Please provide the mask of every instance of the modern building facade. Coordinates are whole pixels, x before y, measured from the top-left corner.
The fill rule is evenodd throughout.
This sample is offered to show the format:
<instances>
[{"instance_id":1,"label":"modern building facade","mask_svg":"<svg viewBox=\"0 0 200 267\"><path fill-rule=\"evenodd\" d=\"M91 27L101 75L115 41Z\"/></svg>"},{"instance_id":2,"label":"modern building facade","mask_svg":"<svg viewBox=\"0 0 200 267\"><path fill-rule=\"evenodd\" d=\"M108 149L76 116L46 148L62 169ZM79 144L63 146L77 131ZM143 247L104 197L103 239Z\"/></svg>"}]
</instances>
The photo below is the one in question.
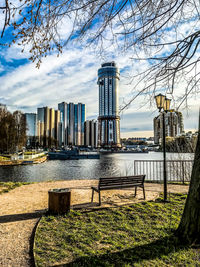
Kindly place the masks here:
<instances>
[{"instance_id":1,"label":"modern building facade","mask_svg":"<svg viewBox=\"0 0 200 267\"><path fill-rule=\"evenodd\" d=\"M38 126L37 121L37 114L33 113L25 113L25 117L27 129L26 131L27 141L27 145L36 145L37 140L36 140L38 135L38 131L37 126Z\"/></svg>"},{"instance_id":2,"label":"modern building facade","mask_svg":"<svg viewBox=\"0 0 200 267\"><path fill-rule=\"evenodd\" d=\"M59 145L60 131L60 119L61 121L60 115L60 111L55 110L52 108L47 107L37 108L37 116L38 120L37 122L38 128L38 132L39 144L42 146L50 147Z\"/></svg>"},{"instance_id":3,"label":"modern building facade","mask_svg":"<svg viewBox=\"0 0 200 267\"><path fill-rule=\"evenodd\" d=\"M84 144L85 146L89 146L95 148L98 146L98 124L96 120L86 120L84 124Z\"/></svg>"},{"instance_id":4,"label":"modern building facade","mask_svg":"<svg viewBox=\"0 0 200 267\"><path fill-rule=\"evenodd\" d=\"M58 110L60 111L61 117L62 128L61 133L61 141L62 145L67 146L80 146L84 145L84 124L86 117L86 109L85 104L79 103L78 104L62 102L58 104Z\"/></svg>"},{"instance_id":5,"label":"modern building facade","mask_svg":"<svg viewBox=\"0 0 200 267\"><path fill-rule=\"evenodd\" d=\"M177 136L182 135L184 131L183 118L182 113L172 109L165 113L165 136L167 137L171 137L175 138ZM154 118L154 143L157 144L161 143L162 142L163 130L163 113L161 112L158 116Z\"/></svg>"},{"instance_id":6,"label":"modern building facade","mask_svg":"<svg viewBox=\"0 0 200 267\"><path fill-rule=\"evenodd\" d=\"M120 118L119 113L118 102L119 80L120 74L119 70L114 62L109 62L101 65L101 67L98 71L98 75L99 95L99 101L98 134L98 146L106 148L114 148L121 147L120 140Z\"/></svg>"},{"instance_id":7,"label":"modern building facade","mask_svg":"<svg viewBox=\"0 0 200 267\"><path fill-rule=\"evenodd\" d=\"M61 140L61 129L62 131L61 125L62 127L61 120L61 114L59 110L55 110L55 125L54 136L57 141L58 146L61 146L62 145Z\"/></svg>"},{"instance_id":8,"label":"modern building facade","mask_svg":"<svg viewBox=\"0 0 200 267\"><path fill-rule=\"evenodd\" d=\"M37 122L38 126L38 135L39 143L42 147L44 144L44 108L37 108L37 114L38 124Z\"/></svg>"}]
</instances>

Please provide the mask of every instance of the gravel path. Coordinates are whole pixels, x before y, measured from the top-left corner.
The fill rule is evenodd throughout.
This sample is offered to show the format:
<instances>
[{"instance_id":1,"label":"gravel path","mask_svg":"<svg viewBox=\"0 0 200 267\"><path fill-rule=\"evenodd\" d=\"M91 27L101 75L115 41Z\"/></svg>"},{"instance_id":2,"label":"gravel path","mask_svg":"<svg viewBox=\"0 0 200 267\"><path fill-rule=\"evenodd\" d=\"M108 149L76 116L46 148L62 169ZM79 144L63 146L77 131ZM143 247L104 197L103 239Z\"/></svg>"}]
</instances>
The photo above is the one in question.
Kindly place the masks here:
<instances>
[{"instance_id":1,"label":"gravel path","mask_svg":"<svg viewBox=\"0 0 200 267\"><path fill-rule=\"evenodd\" d=\"M32 251L33 238L34 230L38 221L41 216L48 208L48 190L55 188L72 188L71 199L72 208L77 208L79 203L86 207L88 207L90 201L91 195L90 187L98 182L94 180L76 180L74 181L61 181L37 183L29 185L25 185L17 188L7 193L0 195L0 267L23 267L34 266ZM132 199L131 190L123 190L121 191L114 190L102 192L102 207L121 205L135 202L142 201L142 191L138 190L138 194L137 198ZM155 199L159 193L163 191L163 186L159 184L145 184L145 188L147 200ZM168 185L168 192L180 192L187 193L188 189L188 186L176 185ZM97 201L97 195L96 193L94 201Z\"/></svg>"}]
</instances>

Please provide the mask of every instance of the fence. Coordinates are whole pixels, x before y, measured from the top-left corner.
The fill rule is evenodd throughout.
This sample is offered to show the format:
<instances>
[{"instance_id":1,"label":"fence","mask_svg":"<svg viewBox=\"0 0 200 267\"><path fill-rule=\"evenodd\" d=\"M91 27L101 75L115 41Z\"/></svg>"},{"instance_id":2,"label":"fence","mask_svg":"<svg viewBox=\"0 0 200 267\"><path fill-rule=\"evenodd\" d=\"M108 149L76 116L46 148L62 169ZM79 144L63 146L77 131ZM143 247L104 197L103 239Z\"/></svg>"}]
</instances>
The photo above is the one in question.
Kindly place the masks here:
<instances>
[{"instance_id":1,"label":"fence","mask_svg":"<svg viewBox=\"0 0 200 267\"><path fill-rule=\"evenodd\" d=\"M181 183L189 182L190 180L192 169L193 164L193 160L167 160L166 163L167 177L167 181L176 182L183 182ZM145 180L156 181L163 181L163 160L135 160L134 163L134 174L137 175L142 174L146 174L146 176Z\"/></svg>"}]
</instances>

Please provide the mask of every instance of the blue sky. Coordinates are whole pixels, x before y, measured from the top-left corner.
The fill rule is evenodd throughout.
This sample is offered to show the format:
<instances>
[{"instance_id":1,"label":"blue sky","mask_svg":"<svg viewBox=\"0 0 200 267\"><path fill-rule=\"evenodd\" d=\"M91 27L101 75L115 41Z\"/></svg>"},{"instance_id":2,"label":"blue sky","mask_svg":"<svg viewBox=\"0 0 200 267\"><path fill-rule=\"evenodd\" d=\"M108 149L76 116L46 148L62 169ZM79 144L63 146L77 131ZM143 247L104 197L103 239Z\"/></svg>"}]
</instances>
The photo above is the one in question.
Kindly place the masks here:
<instances>
[{"instance_id":1,"label":"blue sky","mask_svg":"<svg viewBox=\"0 0 200 267\"><path fill-rule=\"evenodd\" d=\"M137 85L136 81L131 79L136 73L145 69L148 65L148 63L130 60L133 55L133 51L131 50L124 52L117 50L116 47L107 45L106 53L100 56L93 48L85 48L73 43L63 50L63 52L58 58L56 52L43 59L40 69L37 69L34 64L28 60L30 56L27 48L24 53L21 53L21 48L16 44L10 47L0 47L0 103L6 104L11 111L18 109L24 112L36 112L37 107L48 106L57 109L57 104L63 101L76 103L81 102L86 104L86 113L87 119L96 119L98 116L98 97L97 74L98 69L103 62L114 60L120 69L121 74L119 90L119 103L121 107L126 103L142 88L143 84ZM154 101L150 103L148 96L141 95L121 114L121 133L122 137L143 136L153 136L153 119L158 113ZM185 130L197 130L198 120L199 96L193 96L188 99L188 109L184 111L184 106L179 110L183 112L184 120ZM60 30L63 37L69 31L68 26L64 22ZM176 96L182 93L183 83L176 88ZM175 108L175 103L172 103L172 108ZM185 25L185 30L185 32L189 25Z\"/></svg>"}]
</instances>

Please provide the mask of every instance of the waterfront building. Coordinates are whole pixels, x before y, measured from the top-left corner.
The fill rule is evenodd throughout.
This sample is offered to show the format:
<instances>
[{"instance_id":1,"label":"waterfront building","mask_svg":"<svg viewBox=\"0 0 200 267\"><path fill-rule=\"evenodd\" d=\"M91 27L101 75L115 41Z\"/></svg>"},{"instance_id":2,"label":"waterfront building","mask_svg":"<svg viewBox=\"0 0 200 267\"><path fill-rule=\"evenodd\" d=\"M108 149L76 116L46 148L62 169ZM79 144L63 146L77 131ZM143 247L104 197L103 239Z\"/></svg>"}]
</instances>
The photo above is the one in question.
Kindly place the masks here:
<instances>
[{"instance_id":1,"label":"waterfront building","mask_svg":"<svg viewBox=\"0 0 200 267\"><path fill-rule=\"evenodd\" d=\"M79 103L78 104L62 102L58 104L58 110L60 111L61 115L61 141L63 145L76 146L80 146L84 145L84 124L86 116L86 111L85 104Z\"/></svg>"},{"instance_id":2,"label":"waterfront building","mask_svg":"<svg viewBox=\"0 0 200 267\"><path fill-rule=\"evenodd\" d=\"M59 110L55 110L55 137L54 135L55 139L56 140L57 140L58 145L60 146L62 145L61 138L62 140L61 133L62 130L61 125L62 127L61 120L61 114Z\"/></svg>"},{"instance_id":3,"label":"waterfront building","mask_svg":"<svg viewBox=\"0 0 200 267\"><path fill-rule=\"evenodd\" d=\"M47 148L49 144L48 140L49 142L50 130L49 126L50 124L50 111L49 107L45 107L43 108L44 110L44 146L47 146Z\"/></svg>"},{"instance_id":4,"label":"waterfront building","mask_svg":"<svg viewBox=\"0 0 200 267\"><path fill-rule=\"evenodd\" d=\"M114 62L109 62L101 65L101 67L98 71L98 75L99 95L99 101L98 134L98 146L106 148L114 148L121 147L120 140L120 119L118 105L119 78L120 74L119 70Z\"/></svg>"},{"instance_id":5,"label":"waterfront building","mask_svg":"<svg viewBox=\"0 0 200 267\"><path fill-rule=\"evenodd\" d=\"M68 135L67 130L68 120L69 122L67 115L68 114L67 109L67 103L63 102L58 104L58 109L60 112L61 131L60 135L59 144L64 145L68 144L67 143L67 137Z\"/></svg>"},{"instance_id":6,"label":"waterfront building","mask_svg":"<svg viewBox=\"0 0 200 267\"><path fill-rule=\"evenodd\" d=\"M48 146L49 145L50 127L49 128L50 122L50 111L49 107L44 107L40 108L37 108L38 126L38 131L39 141L40 145L44 146Z\"/></svg>"},{"instance_id":7,"label":"waterfront building","mask_svg":"<svg viewBox=\"0 0 200 267\"><path fill-rule=\"evenodd\" d=\"M50 146L54 144L55 138L55 110L52 108L50 108L49 111L49 140Z\"/></svg>"},{"instance_id":8,"label":"waterfront building","mask_svg":"<svg viewBox=\"0 0 200 267\"><path fill-rule=\"evenodd\" d=\"M38 125L38 137L39 143L42 147L44 144L44 108L37 108L37 115L38 123L37 121Z\"/></svg>"},{"instance_id":9,"label":"waterfront building","mask_svg":"<svg viewBox=\"0 0 200 267\"><path fill-rule=\"evenodd\" d=\"M38 134L37 125L38 127L37 120L37 114L33 113L25 113L25 117L27 129L26 128L27 143L28 147L30 145L34 145L35 147L37 140L36 141Z\"/></svg>"},{"instance_id":10,"label":"waterfront building","mask_svg":"<svg viewBox=\"0 0 200 267\"><path fill-rule=\"evenodd\" d=\"M182 113L172 109L165 113L165 136L168 137L175 138L175 137L183 134L184 132L183 118ZM154 143L157 144L161 143L162 142L163 130L163 112L159 112L161 113L156 117L154 119Z\"/></svg>"},{"instance_id":11,"label":"waterfront building","mask_svg":"<svg viewBox=\"0 0 200 267\"><path fill-rule=\"evenodd\" d=\"M38 137L38 141L41 146L45 145L43 144L44 138L44 122L38 121L37 122L37 126L38 132L37 133Z\"/></svg>"},{"instance_id":12,"label":"waterfront building","mask_svg":"<svg viewBox=\"0 0 200 267\"><path fill-rule=\"evenodd\" d=\"M38 126L38 133L39 141L40 145L49 147L53 146L57 146L59 144L60 134L60 111L56 111L52 108L47 107L37 108Z\"/></svg>"},{"instance_id":13,"label":"waterfront building","mask_svg":"<svg viewBox=\"0 0 200 267\"><path fill-rule=\"evenodd\" d=\"M96 120L86 120L84 124L84 145L87 146L93 147L97 147L98 143L97 140L98 142L98 124Z\"/></svg>"}]
</instances>

